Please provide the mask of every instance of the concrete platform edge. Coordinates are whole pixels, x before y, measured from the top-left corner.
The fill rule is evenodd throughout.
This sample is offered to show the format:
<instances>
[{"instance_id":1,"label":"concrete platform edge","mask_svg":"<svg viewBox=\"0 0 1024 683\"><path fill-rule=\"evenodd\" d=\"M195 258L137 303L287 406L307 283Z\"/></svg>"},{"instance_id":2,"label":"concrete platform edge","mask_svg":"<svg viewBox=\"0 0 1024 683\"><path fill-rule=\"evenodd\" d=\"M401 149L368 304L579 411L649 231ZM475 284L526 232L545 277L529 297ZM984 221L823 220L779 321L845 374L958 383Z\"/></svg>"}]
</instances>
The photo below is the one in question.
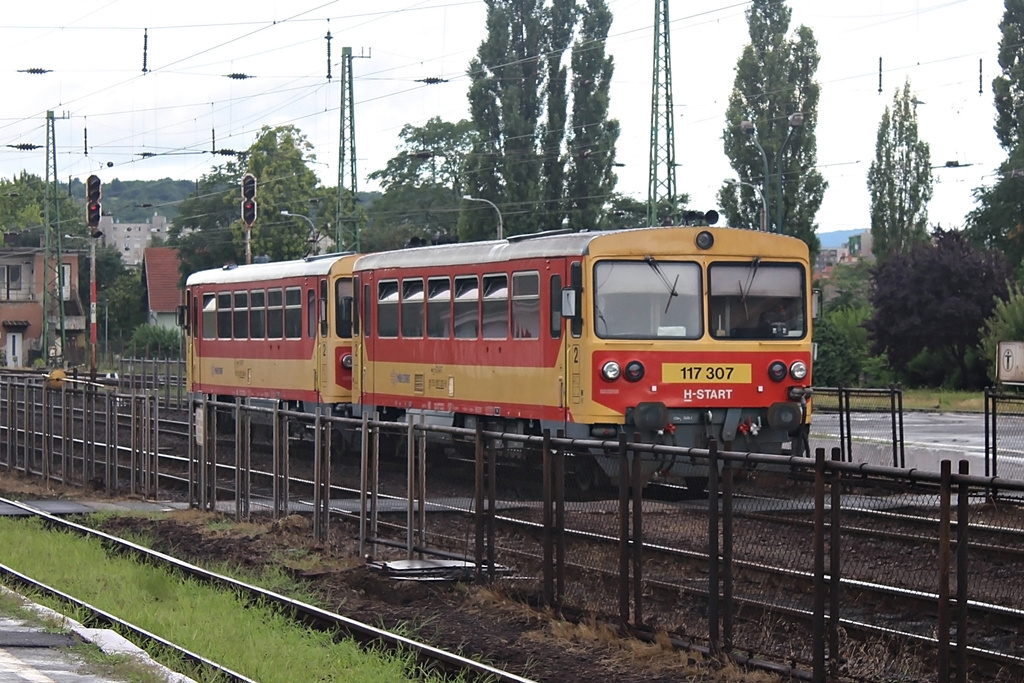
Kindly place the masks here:
<instances>
[{"instance_id":1,"label":"concrete platform edge","mask_svg":"<svg viewBox=\"0 0 1024 683\"><path fill-rule=\"evenodd\" d=\"M61 625L81 640L95 645L107 655L122 655L134 658L163 677L169 683L198 683L193 679L174 671L154 660L143 650L113 630L88 628L75 620L47 607L34 603L17 593L0 585L0 592L14 597L21 602L25 609L33 613L41 620Z\"/></svg>"}]
</instances>

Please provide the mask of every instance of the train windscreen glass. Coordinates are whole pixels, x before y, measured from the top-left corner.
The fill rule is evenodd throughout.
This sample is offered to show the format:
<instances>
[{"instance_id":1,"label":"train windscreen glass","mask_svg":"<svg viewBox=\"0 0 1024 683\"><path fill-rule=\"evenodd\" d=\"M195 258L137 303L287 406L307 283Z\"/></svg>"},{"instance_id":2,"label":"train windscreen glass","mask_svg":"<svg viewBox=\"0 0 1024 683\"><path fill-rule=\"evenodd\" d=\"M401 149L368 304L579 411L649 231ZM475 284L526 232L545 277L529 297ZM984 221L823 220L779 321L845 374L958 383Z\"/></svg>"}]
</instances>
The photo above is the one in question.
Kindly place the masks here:
<instances>
[{"instance_id":1,"label":"train windscreen glass","mask_svg":"<svg viewBox=\"0 0 1024 683\"><path fill-rule=\"evenodd\" d=\"M597 336L606 339L697 339L702 336L701 267L695 263L656 260L653 256L642 261L603 261L595 264L594 325Z\"/></svg>"},{"instance_id":2,"label":"train windscreen glass","mask_svg":"<svg viewBox=\"0 0 1024 683\"><path fill-rule=\"evenodd\" d=\"M801 266L794 264L767 263L755 259L744 263L714 263L709 268L709 303L711 336L721 339L758 339L801 338L806 335L806 299L803 286L804 272Z\"/></svg>"}]
</instances>

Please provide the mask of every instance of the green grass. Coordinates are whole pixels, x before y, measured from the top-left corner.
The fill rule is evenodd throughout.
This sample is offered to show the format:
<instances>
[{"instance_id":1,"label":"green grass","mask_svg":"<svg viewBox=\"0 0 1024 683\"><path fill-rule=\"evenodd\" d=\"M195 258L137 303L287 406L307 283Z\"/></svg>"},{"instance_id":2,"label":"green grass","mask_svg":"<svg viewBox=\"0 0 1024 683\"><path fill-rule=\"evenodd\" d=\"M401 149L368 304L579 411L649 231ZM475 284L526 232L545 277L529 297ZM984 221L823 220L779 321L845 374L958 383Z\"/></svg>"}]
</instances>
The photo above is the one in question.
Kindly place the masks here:
<instances>
[{"instance_id":1,"label":"green grass","mask_svg":"<svg viewBox=\"0 0 1024 683\"><path fill-rule=\"evenodd\" d=\"M372 683L412 680L416 675L410 657L393 657L363 651L352 640L336 641L332 636L299 626L268 605L246 603L240 596L210 587L123 556L109 556L98 541L47 530L38 520L0 518L0 562L87 602L262 683L293 683L297 681ZM163 662L174 669L174 663Z\"/></svg>"}]
</instances>

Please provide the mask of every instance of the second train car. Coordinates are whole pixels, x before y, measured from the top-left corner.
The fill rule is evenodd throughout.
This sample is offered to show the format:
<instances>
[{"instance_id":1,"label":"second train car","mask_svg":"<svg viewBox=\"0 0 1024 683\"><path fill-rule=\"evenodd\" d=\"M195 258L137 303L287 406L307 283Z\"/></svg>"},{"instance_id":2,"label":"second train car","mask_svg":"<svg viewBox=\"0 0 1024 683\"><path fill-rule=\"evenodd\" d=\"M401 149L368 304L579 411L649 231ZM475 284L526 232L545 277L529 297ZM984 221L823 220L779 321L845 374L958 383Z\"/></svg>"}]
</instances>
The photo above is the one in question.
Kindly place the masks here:
<instances>
[{"instance_id":1,"label":"second train car","mask_svg":"<svg viewBox=\"0 0 1024 683\"><path fill-rule=\"evenodd\" d=\"M278 406L289 409L345 417L352 415L352 352L351 343L352 267L358 255L346 253L315 256L293 261L225 267L198 272L187 278L183 319L187 340L186 359L189 390L193 395L225 400L241 397L251 405Z\"/></svg>"}]
</instances>

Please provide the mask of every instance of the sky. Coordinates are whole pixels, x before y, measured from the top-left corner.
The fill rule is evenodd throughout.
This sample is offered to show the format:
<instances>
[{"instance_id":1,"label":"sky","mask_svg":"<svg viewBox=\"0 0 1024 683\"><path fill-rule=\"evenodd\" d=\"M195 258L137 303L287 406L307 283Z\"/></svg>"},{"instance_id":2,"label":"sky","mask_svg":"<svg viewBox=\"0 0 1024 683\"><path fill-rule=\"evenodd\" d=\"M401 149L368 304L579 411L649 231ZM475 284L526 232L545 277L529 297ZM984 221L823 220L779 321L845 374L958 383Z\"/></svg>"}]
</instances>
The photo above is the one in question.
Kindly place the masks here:
<instances>
[{"instance_id":1,"label":"sky","mask_svg":"<svg viewBox=\"0 0 1024 683\"><path fill-rule=\"evenodd\" d=\"M47 111L53 111L56 177L62 181L97 174L104 180L197 179L227 159L210 150L247 150L263 126L295 125L309 140L318 159L311 166L327 187L338 183L342 47L351 47L358 190L380 189L366 178L396 154L403 125L422 125L433 116L452 121L468 117L466 70L486 34L485 0L284 0L139 2L135 0L42 0L6 4L0 32L0 177L11 178L24 171L46 177ZM815 78L822 87L817 130L818 165L828 185L817 219L820 232L870 228L866 180L881 116L908 78L918 101L919 137L930 144L935 184L928 220L945 228L960 227L974 205L973 190L995 182L995 171L1006 156L993 133L992 79L998 75L999 22L1005 7L996 0L791 0L791 34L801 24L813 29L821 59ZM735 176L722 149L722 132L737 61L749 38L745 14L751 3L728 0L671 0L669 9L678 190L691 196L690 209L717 209L715 196L724 179ZM605 50L614 60L610 114L622 124L617 149L617 191L647 202L655 0L606 0L614 19ZM41 145L37 150L20 150L11 145Z\"/></svg>"}]
</instances>

